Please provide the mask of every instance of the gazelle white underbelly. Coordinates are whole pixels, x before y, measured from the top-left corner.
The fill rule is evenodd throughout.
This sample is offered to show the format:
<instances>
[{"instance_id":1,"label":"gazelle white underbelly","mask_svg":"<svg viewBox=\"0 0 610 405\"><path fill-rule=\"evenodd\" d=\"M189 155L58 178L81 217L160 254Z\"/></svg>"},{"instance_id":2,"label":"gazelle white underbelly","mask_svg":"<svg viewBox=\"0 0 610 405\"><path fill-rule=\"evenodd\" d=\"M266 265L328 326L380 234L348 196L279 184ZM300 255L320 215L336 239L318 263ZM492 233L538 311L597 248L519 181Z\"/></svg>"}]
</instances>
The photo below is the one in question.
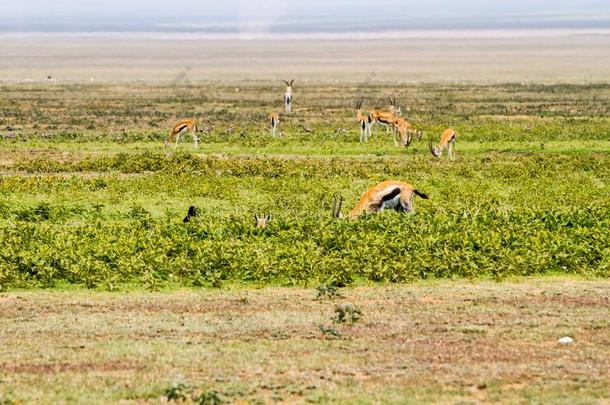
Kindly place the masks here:
<instances>
[{"instance_id":1,"label":"gazelle white underbelly","mask_svg":"<svg viewBox=\"0 0 610 405\"><path fill-rule=\"evenodd\" d=\"M393 198L389 200L383 202L381 208L382 210L387 209L396 209L400 204L400 195L398 195Z\"/></svg>"}]
</instances>

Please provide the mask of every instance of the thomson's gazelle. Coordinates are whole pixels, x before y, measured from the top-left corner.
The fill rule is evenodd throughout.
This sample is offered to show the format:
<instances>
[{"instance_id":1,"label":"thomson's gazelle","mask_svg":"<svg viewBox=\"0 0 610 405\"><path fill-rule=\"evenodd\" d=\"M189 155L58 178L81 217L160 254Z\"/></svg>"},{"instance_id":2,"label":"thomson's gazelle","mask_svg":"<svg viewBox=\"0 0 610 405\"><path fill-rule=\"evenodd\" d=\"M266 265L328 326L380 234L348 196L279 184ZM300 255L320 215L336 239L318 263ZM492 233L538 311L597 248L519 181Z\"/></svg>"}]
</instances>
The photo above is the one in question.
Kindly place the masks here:
<instances>
[{"instance_id":1,"label":"thomson's gazelle","mask_svg":"<svg viewBox=\"0 0 610 405\"><path fill-rule=\"evenodd\" d=\"M361 109L362 107L363 100L360 100L356 106L356 118L359 124L360 130L360 142L366 142L370 138L371 132L372 117L368 114L363 114Z\"/></svg>"},{"instance_id":2,"label":"thomson's gazelle","mask_svg":"<svg viewBox=\"0 0 610 405\"><path fill-rule=\"evenodd\" d=\"M413 203L413 198L415 195L427 200L429 196L417 190L411 185L405 182L399 181L388 180L370 188L363 194L358 203L348 216L349 219L355 219L364 214L370 214L384 211L386 209L393 209L399 212L406 213L414 212ZM333 217L341 218L341 206L344 198L338 200L335 196L333 204Z\"/></svg>"},{"instance_id":3,"label":"thomson's gazelle","mask_svg":"<svg viewBox=\"0 0 610 405\"><path fill-rule=\"evenodd\" d=\"M402 146L406 147L410 146L412 141L413 135L416 135L419 141L421 139L423 132L420 130L413 128L411 124L402 118L396 118L394 121L395 134L394 139L395 145L398 146L397 138L397 134L400 138L400 142Z\"/></svg>"},{"instance_id":4,"label":"thomson's gazelle","mask_svg":"<svg viewBox=\"0 0 610 405\"><path fill-rule=\"evenodd\" d=\"M166 147L170 146L173 141L174 143L174 148L176 148L179 142L181 135L185 132L190 132L193 138L195 148L198 148L199 144L199 140L196 134L197 130L197 126L195 120L191 119L184 119L176 123L170 132L168 137L164 143Z\"/></svg>"},{"instance_id":5,"label":"thomson's gazelle","mask_svg":"<svg viewBox=\"0 0 610 405\"><path fill-rule=\"evenodd\" d=\"M279 114L275 113L272 113L268 116L268 120L271 127L272 135L274 137L276 137L276 133L277 127L278 127L280 122L280 118Z\"/></svg>"},{"instance_id":6,"label":"thomson's gazelle","mask_svg":"<svg viewBox=\"0 0 610 405\"><path fill-rule=\"evenodd\" d=\"M386 132L393 128L394 120L401 114L400 108L397 108L395 104L395 100L389 99L390 103L390 107L389 111L377 110L379 109L370 110L369 113L372 117L373 123L382 125L386 126Z\"/></svg>"},{"instance_id":7,"label":"thomson's gazelle","mask_svg":"<svg viewBox=\"0 0 610 405\"><path fill-rule=\"evenodd\" d=\"M453 157L454 147L457 136L457 133L451 127L442 133L440 141L437 146L433 146L432 139L429 140L429 149L433 156L437 158L441 157L444 150L447 149L447 155L450 160Z\"/></svg>"},{"instance_id":8,"label":"thomson's gazelle","mask_svg":"<svg viewBox=\"0 0 610 405\"><path fill-rule=\"evenodd\" d=\"M285 91L284 98L285 109L287 114L290 114L292 110L292 100L293 102L292 88L294 81L294 79L289 82L284 80L282 80L286 85L287 86Z\"/></svg>"}]
</instances>

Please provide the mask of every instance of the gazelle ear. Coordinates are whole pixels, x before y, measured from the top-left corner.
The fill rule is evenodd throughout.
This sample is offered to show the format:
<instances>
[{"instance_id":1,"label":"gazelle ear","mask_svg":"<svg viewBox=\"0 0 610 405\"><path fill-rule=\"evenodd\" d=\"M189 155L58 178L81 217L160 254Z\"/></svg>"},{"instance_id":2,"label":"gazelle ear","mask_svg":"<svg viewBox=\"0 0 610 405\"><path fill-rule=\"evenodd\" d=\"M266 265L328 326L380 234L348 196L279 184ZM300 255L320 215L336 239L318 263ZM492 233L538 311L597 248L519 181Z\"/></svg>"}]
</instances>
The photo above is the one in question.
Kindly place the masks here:
<instances>
[{"instance_id":1,"label":"gazelle ear","mask_svg":"<svg viewBox=\"0 0 610 405\"><path fill-rule=\"evenodd\" d=\"M271 220L272 219L272 215L270 212L266 217L265 219L267 222Z\"/></svg>"},{"instance_id":2,"label":"gazelle ear","mask_svg":"<svg viewBox=\"0 0 610 405\"><path fill-rule=\"evenodd\" d=\"M258 222L259 221L259 217L258 214L255 213L254 216L255 221Z\"/></svg>"}]
</instances>

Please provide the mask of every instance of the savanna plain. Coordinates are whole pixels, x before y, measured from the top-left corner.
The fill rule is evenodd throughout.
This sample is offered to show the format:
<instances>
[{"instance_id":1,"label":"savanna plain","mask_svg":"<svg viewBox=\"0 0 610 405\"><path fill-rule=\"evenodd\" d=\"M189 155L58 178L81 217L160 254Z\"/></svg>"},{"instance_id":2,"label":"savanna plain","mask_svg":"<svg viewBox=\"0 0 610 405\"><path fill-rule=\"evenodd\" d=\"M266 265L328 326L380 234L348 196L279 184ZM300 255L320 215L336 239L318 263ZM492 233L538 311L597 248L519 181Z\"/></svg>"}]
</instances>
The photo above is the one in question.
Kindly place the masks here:
<instances>
[{"instance_id":1,"label":"savanna plain","mask_svg":"<svg viewBox=\"0 0 610 405\"><path fill-rule=\"evenodd\" d=\"M604 84L411 84L296 81L294 113L281 116L280 137L272 138L266 120L270 112L282 112L282 87L279 82L190 82L182 79L169 83L2 83L0 103L0 342L0 402L150 403L187 400L202 403L419 403L423 402L602 403L610 399L610 157L610 88ZM405 180L430 196L429 200L416 199L414 214L387 212L351 220L331 217L333 196L344 197L344 211L353 207L365 189L385 179ZM363 96L365 108L387 107L387 97L396 98L404 116L425 134L408 148L396 147L386 129L374 126L372 140L360 144L354 105ZM162 145L174 120L191 116L199 122L200 148L194 149L187 134L175 150ZM437 139L448 126L458 131L454 160L436 159L429 154L427 139ZM255 229L253 214L273 214L267 228ZM181 221L190 205L198 207L200 215L187 224ZM575 338L570 346L557 343L564 335Z\"/></svg>"}]
</instances>

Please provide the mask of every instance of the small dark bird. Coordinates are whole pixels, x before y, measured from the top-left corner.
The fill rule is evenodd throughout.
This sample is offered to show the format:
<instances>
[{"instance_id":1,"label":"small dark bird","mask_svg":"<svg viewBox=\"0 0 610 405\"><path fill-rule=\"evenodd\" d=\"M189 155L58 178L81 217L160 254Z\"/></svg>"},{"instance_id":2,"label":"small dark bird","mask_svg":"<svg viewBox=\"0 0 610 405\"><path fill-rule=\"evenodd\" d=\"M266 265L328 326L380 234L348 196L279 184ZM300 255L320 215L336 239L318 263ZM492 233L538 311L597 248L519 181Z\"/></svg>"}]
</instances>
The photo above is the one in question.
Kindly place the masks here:
<instances>
[{"instance_id":1,"label":"small dark bird","mask_svg":"<svg viewBox=\"0 0 610 405\"><path fill-rule=\"evenodd\" d=\"M187 214L183 220L184 223L190 222L190 219L194 217L198 217L199 215L197 208L193 206L190 206L188 210Z\"/></svg>"}]
</instances>

